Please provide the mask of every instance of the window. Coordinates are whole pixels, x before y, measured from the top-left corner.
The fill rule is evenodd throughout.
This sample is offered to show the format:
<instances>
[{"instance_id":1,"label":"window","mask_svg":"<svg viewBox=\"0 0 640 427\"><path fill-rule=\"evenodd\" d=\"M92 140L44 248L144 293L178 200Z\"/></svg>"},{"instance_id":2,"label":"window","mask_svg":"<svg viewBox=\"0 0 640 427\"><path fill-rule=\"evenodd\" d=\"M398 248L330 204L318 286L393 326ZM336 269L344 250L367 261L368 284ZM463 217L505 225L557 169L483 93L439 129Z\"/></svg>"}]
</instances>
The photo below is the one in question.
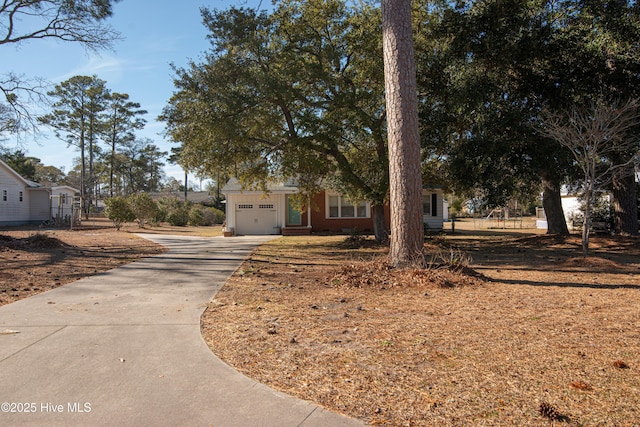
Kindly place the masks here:
<instances>
[{"instance_id":1,"label":"window","mask_svg":"<svg viewBox=\"0 0 640 427\"><path fill-rule=\"evenodd\" d=\"M431 196L430 194L428 195L423 195L423 215L430 216L431 214Z\"/></svg>"},{"instance_id":2,"label":"window","mask_svg":"<svg viewBox=\"0 0 640 427\"><path fill-rule=\"evenodd\" d=\"M357 206L357 216L360 217L368 217L367 212L367 204L363 202Z\"/></svg>"},{"instance_id":3,"label":"window","mask_svg":"<svg viewBox=\"0 0 640 427\"><path fill-rule=\"evenodd\" d=\"M335 195L327 195L327 210L328 218L368 218L370 214L370 208L368 203L362 202L355 204L343 196Z\"/></svg>"},{"instance_id":4,"label":"window","mask_svg":"<svg viewBox=\"0 0 640 427\"><path fill-rule=\"evenodd\" d=\"M60 202L62 204L67 204L67 200L66 195L67 194L63 193L59 196L61 197Z\"/></svg>"},{"instance_id":5,"label":"window","mask_svg":"<svg viewBox=\"0 0 640 427\"><path fill-rule=\"evenodd\" d=\"M426 216L434 216L434 217L438 215L437 210L437 196L436 192L431 194L423 195L423 215Z\"/></svg>"},{"instance_id":6,"label":"window","mask_svg":"<svg viewBox=\"0 0 640 427\"><path fill-rule=\"evenodd\" d=\"M21 190L19 193L19 201L22 202L23 202L23 193Z\"/></svg>"},{"instance_id":7,"label":"window","mask_svg":"<svg viewBox=\"0 0 640 427\"><path fill-rule=\"evenodd\" d=\"M252 209L253 207L253 205L251 204L238 204L237 207L239 209Z\"/></svg>"},{"instance_id":8,"label":"window","mask_svg":"<svg viewBox=\"0 0 640 427\"><path fill-rule=\"evenodd\" d=\"M260 204L259 207L259 209L273 209L274 207L274 205L272 204Z\"/></svg>"},{"instance_id":9,"label":"window","mask_svg":"<svg viewBox=\"0 0 640 427\"><path fill-rule=\"evenodd\" d=\"M340 216L339 213L339 197L337 196L329 196L329 217L332 218L336 218Z\"/></svg>"},{"instance_id":10,"label":"window","mask_svg":"<svg viewBox=\"0 0 640 427\"><path fill-rule=\"evenodd\" d=\"M7 190L2 190L2 199L3 201L7 201Z\"/></svg>"},{"instance_id":11,"label":"window","mask_svg":"<svg viewBox=\"0 0 640 427\"><path fill-rule=\"evenodd\" d=\"M351 218L355 217L355 209L353 204L341 197L340 202L341 200L340 207L340 214L342 217Z\"/></svg>"}]
</instances>

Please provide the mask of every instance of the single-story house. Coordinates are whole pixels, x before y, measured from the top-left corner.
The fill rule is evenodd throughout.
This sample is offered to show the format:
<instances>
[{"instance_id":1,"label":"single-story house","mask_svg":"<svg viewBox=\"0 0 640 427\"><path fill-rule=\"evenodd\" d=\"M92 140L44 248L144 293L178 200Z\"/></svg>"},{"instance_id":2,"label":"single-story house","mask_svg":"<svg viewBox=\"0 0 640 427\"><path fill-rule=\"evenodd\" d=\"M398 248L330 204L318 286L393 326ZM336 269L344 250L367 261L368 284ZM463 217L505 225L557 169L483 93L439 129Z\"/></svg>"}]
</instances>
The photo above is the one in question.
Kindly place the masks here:
<instances>
[{"instance_id":1,"label":"single-story house","mask_svg":"<svg viewBox=\"0 0 640 427\"><path fill-rule=\"evenodd\" d=\"M67 221L72 215L73 202L79 199L79 191L69 186L55 186L51 188L45 187L38 183L25 179L0 159L0 225L6 226L38 224L51 220L60 221Z\"/></svg>"},{"instance_id":2,"label":"single-story house","mask_svg":"<svg viewBox=\"0 0 640 427\"><path fill-rule=\"evenodd\" d=\"M366 202L355 204L339 193L326 190L315 195L306 203L310 207L301 212L296 209L294 196L299 192L294 182L269 185L266 192L255 190L244 190L237 179L231 178L221 191L226 197L226 223L225 236L231 235L306 234L313 232L348 232L356 230L363 232L373 231L373 224L370 204ZM423 220L430 230L443 229L443 197L442 190L438 188L423 189ZM386 205L385 214L388 229L390 208Z\"/></svg>"},{"instance_id":3,"label":"single-story house","mask_svg":"<svg viewBox=\"0 0 640 427\"><path fill-rule=\"evenodd\" d=\"M50 190L37 183L25 179L0 159L0 225L14 225L37 224L50 219Z\"/></svg>"}]
</instances>

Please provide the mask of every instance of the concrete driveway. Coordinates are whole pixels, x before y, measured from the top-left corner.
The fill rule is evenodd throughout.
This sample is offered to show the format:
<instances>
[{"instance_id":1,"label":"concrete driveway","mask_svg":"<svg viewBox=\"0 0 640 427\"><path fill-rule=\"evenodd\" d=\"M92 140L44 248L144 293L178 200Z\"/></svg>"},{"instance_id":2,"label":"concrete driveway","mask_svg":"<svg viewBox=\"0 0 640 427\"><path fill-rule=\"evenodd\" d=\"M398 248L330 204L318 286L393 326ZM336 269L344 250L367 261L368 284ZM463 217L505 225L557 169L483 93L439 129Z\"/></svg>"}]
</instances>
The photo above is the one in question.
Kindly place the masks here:
<instances>
[{"instance_id":1,"label":"concrete driveway","mask_svg":"<svg viewBox=\"0 0 640 427\"><path fill-rule=\"evenodd\" d=\"M273 237L202 238L148 235L144 237L170 248L167 253L130 264L0 308L0 425L95 426L355 426L361 423L324 410L311 403L292 398L253 381L231 369L211 353L200 334L200 316L207 303L232 273L257 245Z\"/></svg>"}]
</instances>

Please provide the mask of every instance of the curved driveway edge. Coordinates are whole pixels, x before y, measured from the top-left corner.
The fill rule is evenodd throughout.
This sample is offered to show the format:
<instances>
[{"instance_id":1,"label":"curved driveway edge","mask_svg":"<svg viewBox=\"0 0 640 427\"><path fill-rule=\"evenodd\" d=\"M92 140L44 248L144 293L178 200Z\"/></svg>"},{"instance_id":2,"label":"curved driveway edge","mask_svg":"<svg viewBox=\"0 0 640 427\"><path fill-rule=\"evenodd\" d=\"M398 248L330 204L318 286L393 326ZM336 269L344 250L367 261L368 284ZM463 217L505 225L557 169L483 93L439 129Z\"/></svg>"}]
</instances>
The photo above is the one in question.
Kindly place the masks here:
<instances>
[{"instance_id":1,"label":"curved driveway edge","mask_svg":"<svg viewBox=\"0 0 640 427\"><path fill-rule=\"evenodd\" d=\"M95 426L358 426L362 423L325 410L315 405L275 391L244 376L229 367L212 354L200 334L200 317L206 305L233 272L257 245L274 237L199 238L178 236L142 235L146 238L168 247L168 252L114 269L2 307L0 313L0 425Z\"/></svg>"}]
</instances>

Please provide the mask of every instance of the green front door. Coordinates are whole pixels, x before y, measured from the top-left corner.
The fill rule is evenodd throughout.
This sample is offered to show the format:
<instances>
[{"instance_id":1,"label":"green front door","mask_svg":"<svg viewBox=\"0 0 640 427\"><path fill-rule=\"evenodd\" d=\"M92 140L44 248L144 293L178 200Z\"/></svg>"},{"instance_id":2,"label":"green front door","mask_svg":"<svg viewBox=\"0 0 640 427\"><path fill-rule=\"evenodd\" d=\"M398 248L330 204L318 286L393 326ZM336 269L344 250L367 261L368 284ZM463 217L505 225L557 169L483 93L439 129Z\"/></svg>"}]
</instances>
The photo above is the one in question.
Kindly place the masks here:
<instances>
[{"instance_id":1,"label":"green front door","mask_svg":"<svg viewBox=\"0 0 640 427\"><path fill-rule=\"evenodd\" d=\"M287 213L287 217L286 226L302 226L302 221L301 212L295 209L291 200L290 196L286 196Z\"/></svg>"}]
</instances>

